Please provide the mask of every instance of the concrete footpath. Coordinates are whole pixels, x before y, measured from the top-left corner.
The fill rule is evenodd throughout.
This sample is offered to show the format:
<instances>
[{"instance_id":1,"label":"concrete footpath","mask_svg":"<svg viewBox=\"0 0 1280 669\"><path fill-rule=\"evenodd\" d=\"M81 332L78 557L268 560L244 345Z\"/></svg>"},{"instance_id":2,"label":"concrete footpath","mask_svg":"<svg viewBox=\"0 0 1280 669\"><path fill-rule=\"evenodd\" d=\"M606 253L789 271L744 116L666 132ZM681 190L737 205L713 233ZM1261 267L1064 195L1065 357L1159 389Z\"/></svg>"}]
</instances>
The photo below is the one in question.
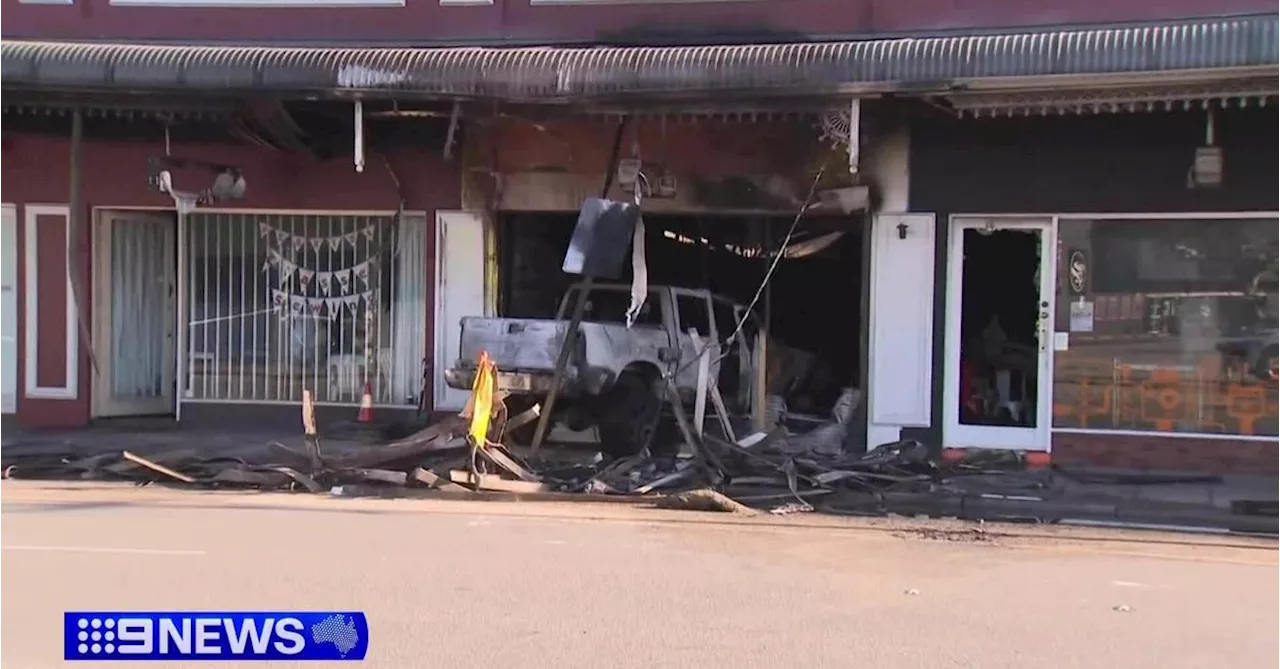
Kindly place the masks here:
<instances>
[{"instance_id":1,"label":"concrete footpath","mask_svg":"<svg viewBox=\"0 0 1280 669\"><path fill-rule=\"evenodd\" d=\"M1217 532L1277 535L1277 477L1271 476L1198 477L1168 473L1157 476L1116 471L1063 472L1041 471L955 477L927 492L887 492L880 495L827 501L825 510L848 513L865 513L878 508L897 514L1045 523L1146 526Z\"/></svg>"},{"instance_id":2,"label":"concrete footpath","mask_svg":"<svg viewBox=\"0 0 1280 669\"><path fill-rule=\"evenodd\" d=\"M370 620L369 653L361 667L555 667L559 669L660 669L688 667L939 669L1056 669L1117 666L1127 669L1265 669L1276 666L1276 543L1255 538L879 518L853 519L814 514L755 517L584 504L519 504L397 500L351 500L326 496L186 491L57 482L5 481L0 487L3 498L3 666L27 669L65 666L62 621L64 611L286 611L359 610ZM204 669L208 662L149 664Z\"/></svg>"}]
</instances>

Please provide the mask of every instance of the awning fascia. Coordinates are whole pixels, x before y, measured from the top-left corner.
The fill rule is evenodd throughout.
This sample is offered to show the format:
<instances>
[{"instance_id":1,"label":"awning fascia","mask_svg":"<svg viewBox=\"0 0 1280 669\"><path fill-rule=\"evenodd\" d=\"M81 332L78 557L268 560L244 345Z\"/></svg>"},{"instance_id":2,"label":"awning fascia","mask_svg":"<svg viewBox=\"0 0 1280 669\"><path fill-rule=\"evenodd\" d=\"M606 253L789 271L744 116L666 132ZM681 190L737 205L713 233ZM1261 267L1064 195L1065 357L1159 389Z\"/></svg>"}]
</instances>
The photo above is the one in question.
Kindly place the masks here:
<instances>
[{"instance_id":1,"label":"awning fascia","mask_svg":"<svg viewBox=\"0 0 1280 669\"><path fill-rule=\"evenodd\" d=\"M1155 82L1122 86L1070 88L1039 87L1008 91L974 91L946 96L946 101L960 116L1023 116L1069 114L1096 114L1168 111L1194 109L1263 107L1274 104L1280 93L1280 81L1274 73L1268 76L1209 80L1193 80L1173 82Z\"/></svg>"},{"instance_id":2,"label":"awning fascia","mask_svg":"<svg viewBox=\"0 0 1280 669\"><path fill-rule=\"evenodd\" d=\"M1086 79L1108 82L1137 79L1276 74L1280 59L1280 14L990 35L890 39L847 42L688 47L355 48L153 45L6 40L0 46L3 58L1 82L6 89L47 89L149 93L166 91L414 98L481 99L545 103L650 96L692 97L702 95L764 94L797 95L958 92L975 88L1013 89L1034 82Z\"/></svg>"}]
</instances>

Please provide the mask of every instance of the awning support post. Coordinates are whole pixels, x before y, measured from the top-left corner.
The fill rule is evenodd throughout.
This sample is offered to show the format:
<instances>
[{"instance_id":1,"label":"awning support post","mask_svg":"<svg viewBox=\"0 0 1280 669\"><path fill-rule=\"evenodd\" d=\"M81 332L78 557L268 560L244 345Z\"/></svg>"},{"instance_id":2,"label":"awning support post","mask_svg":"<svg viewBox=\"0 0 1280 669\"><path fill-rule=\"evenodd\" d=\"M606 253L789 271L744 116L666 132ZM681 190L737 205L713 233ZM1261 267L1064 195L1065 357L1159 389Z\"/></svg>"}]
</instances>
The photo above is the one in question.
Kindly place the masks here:
<instances>
[{"instance_id":1,"label":"awning support post","mask_svg":"<svg viewBox=\"0 0 1280 669\"><path fill-rule=\"evenodd\" d=\"M98 373L99 369L90 328L86 318L85 301L86 294L78 260L83 222L82 171L83 117L82 109L72 109L69 166L68 222L67 220L68 236L66 261L71 293L67 298L72 299L79 332L79 338L87 353L94 373Z\"/></svg>"},{"instance_id":2,"label":"awning support post","mask_svg":"<svg viewBox=\"0 0 1280 669\"><path fill-rule=\"evenodd\" d=\"M355 172L360 173L364 172L365 160L365 156L363 118L363 101L358 99L354 103L354 144L353 151Z\"/></svg>"},{"instance_id":3,"label":"awning support post","mask_svg":"<svg viewBox=\"0 0 1280 669\"><path fill-rule=\"evenodd\" d=\"M859 173L860 151L860 129L861 107L859 98L853 98L850 103L849 114L849 130L848 145L849 167L850 174L856 177Z\"/></svg>"}]
</instances>

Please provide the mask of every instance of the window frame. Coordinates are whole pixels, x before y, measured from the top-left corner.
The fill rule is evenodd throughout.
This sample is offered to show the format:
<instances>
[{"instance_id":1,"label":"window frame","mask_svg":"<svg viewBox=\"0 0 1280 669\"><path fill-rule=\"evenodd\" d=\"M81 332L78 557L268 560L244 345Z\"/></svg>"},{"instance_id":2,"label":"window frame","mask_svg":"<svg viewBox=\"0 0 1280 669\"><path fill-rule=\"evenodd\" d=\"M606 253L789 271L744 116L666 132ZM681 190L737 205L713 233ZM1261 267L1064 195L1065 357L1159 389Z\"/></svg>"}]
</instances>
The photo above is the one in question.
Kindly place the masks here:
<instances>
[{"instance_id":1,"label":"window frame","mask_svg":"<svg viewBox=\"0 0 1280 669\"><path fill-rule=\"evenodd\" d=\"M1155 222L1163 220L1280 220L1280 211L1249 210L1225 212L1219 211L1167 212L1099 212L986 214L987 217L1004 219L1034 216L1047 216L1053 218L1053 241L1060 254L1063 250L1060 231L1063 224L1104 220L1143 220ZM1049 433L1148 437L1153 438L1190 439L1228 441L1259 441L1276 442L1276 436L1202 432L1164 432L1152 430L1117 429L1078 427L1057 427L1050 422ZM1050 347L1050 373L1049 386L1052 390L1056 382L1057 373L1054 347ZM1058 267L1054 281L1059 279L1065 268ZM1047 401L1055 401L1051 394Z\"/></svg>"}]
</instances>

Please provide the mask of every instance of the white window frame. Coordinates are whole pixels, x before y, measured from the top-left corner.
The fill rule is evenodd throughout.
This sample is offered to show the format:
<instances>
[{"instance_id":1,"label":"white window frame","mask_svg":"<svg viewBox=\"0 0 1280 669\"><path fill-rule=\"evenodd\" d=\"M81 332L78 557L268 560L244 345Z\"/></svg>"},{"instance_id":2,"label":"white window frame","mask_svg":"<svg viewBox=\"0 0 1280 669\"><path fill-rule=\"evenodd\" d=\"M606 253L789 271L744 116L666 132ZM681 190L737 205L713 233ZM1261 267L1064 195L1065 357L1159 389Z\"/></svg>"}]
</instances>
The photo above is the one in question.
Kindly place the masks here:
<instances>
[{"instance_id":1,"label":"white window frame","mask_svg":"<svg viewBox=\"0 0 1280 669\"><path fill-rule=\"evenodd\" d=\"M981 213L954 214L951 219L969 220L980 219L1003 220L1052 219L1054 246L1056 248L1060 224L1083 220L1141 220L1208 219L1229 220L1274 219L1280 217L1279 211L1252 210L1231 212L1211 211L1181 212L1083 212L1070 213L1048 212L1008 213L987 214ZM1075 434L1109 436L1131 436L1158 439L1173 439L1184 438L1202 440L1276 442L1275 436L1192 432L1160 432L1152 430L1060 427L1048 424L1050 452L1054 434ZM958 375L944 375L944 408L955 406L958 401ZM1052 389L1055 369L1051 357L1049 385ZM1057 272L1055 252L1051 271L1056 281ZM1051 389L1045 400L1051 408L1053 400ZM948 303L947 318L952 318L953 308ZM1055 325L1050 322L1051 332L1057 331ZM954 335L950 331L945 335L950 338ZM1050 356L1055 353L1050 346Z\"/></svg>"},{"instance_id":2,"label":"white window frame","mask_svg":"<svg viewBox=\"0 0 1280 669\"><path fill-rule=\"evenodd\" d=\"M79 348L77 314L69 267L67 272L65 305L66 315L65 385L60 387L43 387L38 384L38 349L40 339L38 329L39 287L38 218L42 216L62 216L66 234L66 251L70 251L75 241L71 238L70 209L68 205L34 204L24 206L24 254L25 260L23 293L27 296L23 303L24 327L25 384L24 393L25 398L41 399L74 400L78 398L78 354Z\"/></svg>"},{"instance_id":3,"label":"white window frame","mask_svg":"<svg viewBox=\"0 0 1280 669\"><path fill-rule=\"evenodd\" d=\"M1047 214L1055 218L1055 232L1060 224L1076 221L1117 220L1197 220L1201 219L1232 220L1263 220L1280 218L1280 211L1253 210L1228 212L1200 211L1195 212L1113 213L1104 212L1084 213L1063 213ZM1149 437L1154 438L1187 438L1203 440L1277 442L1276 436L1193 432L1160 432L1148 430L1056 427L1050 424L1050 433Z\"/></svg>"}]
</instances>

